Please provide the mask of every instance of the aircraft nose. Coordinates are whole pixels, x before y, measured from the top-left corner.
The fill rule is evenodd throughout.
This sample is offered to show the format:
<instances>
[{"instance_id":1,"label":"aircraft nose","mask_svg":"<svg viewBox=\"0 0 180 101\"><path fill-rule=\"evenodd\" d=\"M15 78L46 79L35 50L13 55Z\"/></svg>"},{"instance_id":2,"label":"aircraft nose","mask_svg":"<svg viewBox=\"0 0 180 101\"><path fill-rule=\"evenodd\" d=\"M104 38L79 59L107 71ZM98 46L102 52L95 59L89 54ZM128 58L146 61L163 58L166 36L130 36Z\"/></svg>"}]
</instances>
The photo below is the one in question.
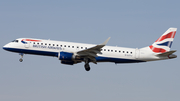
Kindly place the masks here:
<instances>
[{"instance_id":1,"label":"aircraft nose","mask_svg":"<svg viewBox=\"0 0 180 101\"><path fill-rule=\"evenodd\" d=\"M3 46L3 49L6 50L8 49L9 45L10 44L7 44Z\"/></svg>"}]
</instances>

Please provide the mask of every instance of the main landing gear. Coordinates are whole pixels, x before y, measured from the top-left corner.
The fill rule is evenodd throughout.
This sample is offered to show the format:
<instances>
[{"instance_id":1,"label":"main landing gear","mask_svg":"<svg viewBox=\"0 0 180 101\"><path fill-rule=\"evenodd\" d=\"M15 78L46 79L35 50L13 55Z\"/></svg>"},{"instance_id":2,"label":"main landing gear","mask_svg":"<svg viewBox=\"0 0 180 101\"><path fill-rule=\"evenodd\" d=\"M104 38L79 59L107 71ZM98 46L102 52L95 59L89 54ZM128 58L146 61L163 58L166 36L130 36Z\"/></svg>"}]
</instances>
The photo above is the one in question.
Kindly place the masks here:
<instances>
[{"instance_id":1,"label":"main landing gear","mask_svg":"<svg viewBox=\"0 0 180 101\"><path fill-rule=\"evenodd\" d=\"M19 60L21 63L23 60L23 55L25 54L21 53L20 52L21 58Z\"/></svg>"},{"instance_id":2,"label":"main landing gear","mask_svg":"<svg viewBox=\"0 0 180 101\"><path fill-rule=\"evenodd\" d=\"M86 71L90 71L89 59L87 58L84 59L85 65L84 66Z\"/></svg>"},{"instance_id":3,"label":"main landing gear","mask_svg":"<svg viewBox=\"0 0 180 101\"><path fill-rule=\"evenodd\" d=\"M84 66L86 71L90 71L90 69L89 62L88 64L84 64L86 65Z\"/></svg>"}]
</instances>

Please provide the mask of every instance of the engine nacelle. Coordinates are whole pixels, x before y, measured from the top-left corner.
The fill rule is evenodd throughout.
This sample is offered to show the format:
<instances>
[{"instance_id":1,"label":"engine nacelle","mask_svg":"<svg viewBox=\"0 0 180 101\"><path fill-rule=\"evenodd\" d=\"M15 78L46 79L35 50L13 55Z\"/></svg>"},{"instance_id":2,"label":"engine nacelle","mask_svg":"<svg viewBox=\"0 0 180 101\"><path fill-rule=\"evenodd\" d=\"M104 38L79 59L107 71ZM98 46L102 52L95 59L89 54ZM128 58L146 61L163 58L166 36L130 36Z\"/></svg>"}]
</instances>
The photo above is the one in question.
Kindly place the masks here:
<instances>
[{"instance_id":1,"label":"engine nacelle","mask_svg":"<svg viewBox=\"0 0 180 101\"><path fill-rule=\"evenodd\" d=\"M65 52L60 52L58 55L58 59L61 60L65 60L70 61L75 59L75 57L73 53Z\"/></svg>"},{"instance_id":2,"label":"engine nacelle","mask_svg":"<svg viewBox=\"0 0 180 101\"><path fill-rule=\"evenodd\" d=\"M75 53L63 52L59 52L58 57L59 61L60 59L62 64L72 65L78 63L79 63L84 59L80 57L79 56L74 54Z\"/></svg>"},{"instance_id":3,"label":"engine nacelle","mask_svg":"<svg viewBox=\"0 0 180 101\"><path fill-rule=\"evenodd\" d=\"M62 64L71 65L76 64L74 63L76 62L72 61L64 60L66 61L62 60L61 61Z\"/></svg>"}]
</instances>

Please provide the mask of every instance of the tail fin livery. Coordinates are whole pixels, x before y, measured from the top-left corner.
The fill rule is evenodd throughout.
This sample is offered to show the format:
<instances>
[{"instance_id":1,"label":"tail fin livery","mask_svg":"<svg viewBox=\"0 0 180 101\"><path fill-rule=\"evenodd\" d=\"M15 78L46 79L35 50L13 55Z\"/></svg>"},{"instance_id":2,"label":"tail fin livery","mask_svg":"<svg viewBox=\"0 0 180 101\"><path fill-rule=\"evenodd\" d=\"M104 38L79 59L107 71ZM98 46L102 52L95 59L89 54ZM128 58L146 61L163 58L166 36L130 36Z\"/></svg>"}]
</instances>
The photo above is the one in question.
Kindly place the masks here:
<instances>
[{"instance_id":1,"label":"tail fin livery","mask_svg":"<svg viewBox=\"0 0 180 101\"><path fill-rule=\"evenodd\" d=\"M159 38L150 46L149 47L153 52L158 53L164 53L170 51L171 46L173 42L177 29L178 28L170 28Z\"/></svg>"}]
</instances>

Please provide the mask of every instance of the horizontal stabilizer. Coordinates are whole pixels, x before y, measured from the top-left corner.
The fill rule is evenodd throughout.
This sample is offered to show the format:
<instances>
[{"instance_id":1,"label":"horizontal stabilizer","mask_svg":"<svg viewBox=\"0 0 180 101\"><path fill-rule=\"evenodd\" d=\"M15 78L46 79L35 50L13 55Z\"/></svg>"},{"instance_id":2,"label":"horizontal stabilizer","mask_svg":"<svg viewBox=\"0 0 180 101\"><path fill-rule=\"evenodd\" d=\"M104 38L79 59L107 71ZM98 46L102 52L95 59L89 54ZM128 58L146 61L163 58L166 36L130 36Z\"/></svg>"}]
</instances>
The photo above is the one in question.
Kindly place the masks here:
<instances>
[{"instance_id":1,"label":"horizontal stabilizer","mask_svg":"<svg viewBox=\"0 0 180 101\"><path fill-rule=\"evenodd\" d=\"M172 50L172 51L165 52L160 54L157 54L157 56L168 56L174 53L175 51L176 53L176 50Z\"/></svg>"}]
</instances>

